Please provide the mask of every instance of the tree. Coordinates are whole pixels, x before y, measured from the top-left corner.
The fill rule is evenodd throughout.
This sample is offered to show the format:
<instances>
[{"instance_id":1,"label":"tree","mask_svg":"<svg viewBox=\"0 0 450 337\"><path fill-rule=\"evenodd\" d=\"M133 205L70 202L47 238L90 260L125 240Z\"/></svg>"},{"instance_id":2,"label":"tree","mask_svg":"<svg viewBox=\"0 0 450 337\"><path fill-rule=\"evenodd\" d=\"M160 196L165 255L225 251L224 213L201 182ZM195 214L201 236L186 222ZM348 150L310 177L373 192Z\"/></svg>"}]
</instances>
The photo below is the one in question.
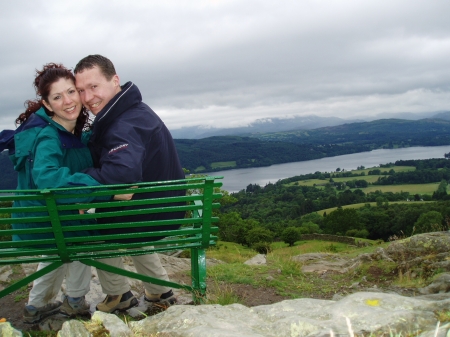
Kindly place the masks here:
<instances>
[{"instance_id":1,"label":"tree","mask_svg":"<svg viewBox=\"0 0 450 337\"><path fill-rule=\"evenodd\" d=\"M433 194L432 198L435 199L439 200L444 199L447 195L447 189L448 183L444 178L440 183L437 189Z\"/></svg>"},{"instance_id":2,"label":"tree","mask_svg":"<svg viewBox=\"0 0 450 337\"><path fill-rule=\"evenodd\" d=\"M382 207L383 206L383 202L384 202L387 200L383 197L380 196L376 198L376 202L378 207Z\"/></svg>"},{"instance_id":3,"label":"tree","mask_svg":"<svg viewBox=\"0 0 450 337\"><path fill-rule=\"evenodd\" d=\"M308 222L304 222L301 226L301 228L305 228L307 229L309 234L320 233L321 233L321 231L319 225L310 221L306 221Z\"/></svg>"},{"instance_id":4,"label":"tree","mask_svg":"<svg viewBox=\"0 0 450 337\"><path fill-rule=\"evenodd\" d=\"M418 220L416 221L414 225L415 229L415 233L425 233L429 232L442 231L443 229L442 223L443 221L443 217L441 213L436 211L428 211L430 212L423 213L420 215Z\"/></svg>"},{"instance_id":5,"label":"tree","mask_svg":"<svg viewBox=\"0 0 450 337\"><path fill-rule=\"evenodd\" d=\"M246 236L246 240L249 246L251 246L257 243L262 242L269 243L273 242L273 233L269 230L262 227L257 227L250 230L249 230Z\"/></svg>"},{"instance_id":6,"label":"tree","mask_svg":"<svg viewBox=\"0 0 450 337\"><path fill-rule=\"evenodd\" d=\"M357 210L351 208L347 209L338 208L338 209L330 213L324 220L324 225L326 233L334 234L339 233L345 234L348 230L353 229L364 229L359 217Z\"/></svg>"},{"instance_id":7,"label":"tree","mask_svg":"<svg viewBox=\"0 0 450 337\"><path fill-rule=\"evenodd\" d=\"M292 245L293 247L295 242L300 240L301 236L300 231L295 227L288 227L283 231L281 235L281 239L291 247Z\"/></svg>"}]
</instances>

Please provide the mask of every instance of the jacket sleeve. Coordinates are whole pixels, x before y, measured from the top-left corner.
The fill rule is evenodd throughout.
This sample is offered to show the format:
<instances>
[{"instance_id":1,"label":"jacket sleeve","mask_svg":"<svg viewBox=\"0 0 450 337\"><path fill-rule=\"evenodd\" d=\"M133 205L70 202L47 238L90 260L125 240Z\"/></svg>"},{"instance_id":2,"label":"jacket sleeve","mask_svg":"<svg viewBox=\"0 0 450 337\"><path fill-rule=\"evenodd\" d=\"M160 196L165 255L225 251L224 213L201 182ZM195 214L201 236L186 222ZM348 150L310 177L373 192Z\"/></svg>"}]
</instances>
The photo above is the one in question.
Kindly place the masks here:
<instances>
[{"instance_id":1,"label":"jacket sleeve","mask_svg":"<svg viewBox=\"0 0 450 337\"><path fill-rule=\"evenodd\" d=\"M99 168L89 168L82 171L92 176L96 180L103 184L121 184L141 182L143 180L142 173L142 164L146 151L141 137L138 133L133 125L125 120L121 120L120 128L110 128L103 136L102 143L106 144L107 148L103 149L99 159ZM151 141L151 136L149 133L147 141Z\"/></svg>"},{"instance_id":2,"label":"jacket sleeve","mask_svg":"<svg viewBox=\"0 0 450 337\"><path fill-rule=\"evenodd\" d=\"M90 176L80 172L71 172L70 168L62 166L63 160L63 151L60 145L59 138L43 137L37 141L35 151L33 167L31 172L34 183L38 189L51 188L76 187L87 186L99 186L101 184ZM61 203L75 203L107 200L111 199L110 195L105 197L64 198L57 200ZM76 191L79 193L88 193L92 191L88 189ZM75 193L72 190L71 194Z\"/></svg>"}]
</instances>

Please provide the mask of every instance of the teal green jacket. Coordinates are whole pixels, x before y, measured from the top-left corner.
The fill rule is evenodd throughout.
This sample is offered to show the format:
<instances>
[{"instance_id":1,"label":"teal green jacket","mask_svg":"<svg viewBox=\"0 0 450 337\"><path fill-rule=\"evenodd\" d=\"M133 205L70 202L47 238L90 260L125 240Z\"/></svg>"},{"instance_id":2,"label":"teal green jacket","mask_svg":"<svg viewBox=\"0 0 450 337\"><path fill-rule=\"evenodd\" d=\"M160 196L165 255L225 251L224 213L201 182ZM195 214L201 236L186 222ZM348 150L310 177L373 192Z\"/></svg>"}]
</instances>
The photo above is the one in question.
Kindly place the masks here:
<instances>
[{"instance_id":1,"label":"teal green jacket","mask_svg":"<svg viewBox=\"0 0 450 337\"><path fill-rule=\"evenodd\" d=\"M45 111L41 108L26 121L14 136L15 150L10 151L10 157L18 174L18 195L20 190L87 186L97 186L101 184L87 174L80 173L82 170L93 166L91 155L86 145L89 135L84 134L81 140L66 130L46 115ZM12 240L53 238L52 232L42 234L28 234L14 235ZM13 224L13 229L51 227L51 223L25 223L23 224ZM15 201L12 207L19 207L46 204L42 201L27 201ZM62 199L64 203L91 202L94 198L73 198L71 199ZM66 232L64 236L82 236L94 234L96 232L84 231ZM45 213L12 213L13 218L33 217ZM62 226L68 226L93 223L92 221L73 221L64 221ZM77 214L78 210L64 212L64 214ZM110 197L95 198L95 201L110 199Z\"/></svg>"}]
</instances>

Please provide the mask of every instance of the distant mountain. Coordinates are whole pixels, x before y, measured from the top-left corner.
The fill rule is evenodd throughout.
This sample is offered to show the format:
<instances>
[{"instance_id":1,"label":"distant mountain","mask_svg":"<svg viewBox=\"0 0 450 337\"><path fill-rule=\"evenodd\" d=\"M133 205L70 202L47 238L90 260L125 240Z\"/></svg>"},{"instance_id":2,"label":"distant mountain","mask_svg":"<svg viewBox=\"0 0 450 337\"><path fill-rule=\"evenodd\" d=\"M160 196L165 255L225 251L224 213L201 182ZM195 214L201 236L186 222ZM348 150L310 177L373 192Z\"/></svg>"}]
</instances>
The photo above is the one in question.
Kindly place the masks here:
<instances>
[{"instance_id":1,"label":"distant mountain","mask_svg":"<svg viewBox=\"0 0 450 337\"><path fill-rule=\"evenodd\" d=\"M441 112L434 115L433 115L432 119L433 118L437 119L450 120L450 111L443 111L445 112Z\"/></svg>"},{"instance_id":2,"label":"distant mountain","mask_svg":"<svg viewBox=\"0 0 450 337\"><path fill-rule=\"evenodd\" d=\"M413 120L417 120L429 118L435 118L450 119L450 111L434 111L433 112L429 112L415 113L409 112L387 113L382 113L372 116L365 116L360 118L366 121L372 121L382 119L396 119ZM443 118L439 116L448 116L447 118Z\"/></svg>"},{"instance_id":3,"label":"distant mountain","mask_svg":"<svg viewBox=\"0 0 450 337\"><path fill-rule=\"evenodd\" d=\"M336 117L321 117L314 115L307 116L295 116L291 118L267 118L259 119L245 127L229 128L213 128L202 126L198 126L186 127L179 129L170 130L173 138L180 139L198 139L216 136L247 136L260 133L278 132L296 130L307 130L330 126L334 126L349 123L361 122L362 120L358 119L348 120Z\"/></svg>"},{"instance_id":4,"label":"distant mountain","mask_svg":"<svg viewBox=\"0 0 450 337\"><path fill-rule=\"evenodd\" d=\"M177 139L199 139L217 136L255 136L256 134L315 129L326 127L330 127L360 122L365 122L386 119L419 120L429 118L434 118L450 120L450 111L436 111L432 112L414 113L409 112L389 113L383 113L372 116L358 116L352 119L346 119L335 117L322 117L314 115L302 116L295 116L291 118L266 118L258 119L247 126L232 128L217 128L201 125L186 127L170 130L173 137Z\"/></svg>"},{"instance_id":5,"label":"distant mountain","mask_svg":"<svg viewBox=\"0 0 450 337\"><path fill-rule=\"evenodd\" d=\"M426 145L424 146L439 145L445 145L449 144L450 136L450 118L446 120L442 118L429 118L417 120L393 119L383 119L367 122L361 122L345 124L308 130L295 130L289 131L268 133L249 136L265 141L288 142L303 144L346 144L351 143L368 144L373 143L379 145L385 143L397 144L401 147L406 146L407 142L411 146Z\"/></svg>"}]
</instances>

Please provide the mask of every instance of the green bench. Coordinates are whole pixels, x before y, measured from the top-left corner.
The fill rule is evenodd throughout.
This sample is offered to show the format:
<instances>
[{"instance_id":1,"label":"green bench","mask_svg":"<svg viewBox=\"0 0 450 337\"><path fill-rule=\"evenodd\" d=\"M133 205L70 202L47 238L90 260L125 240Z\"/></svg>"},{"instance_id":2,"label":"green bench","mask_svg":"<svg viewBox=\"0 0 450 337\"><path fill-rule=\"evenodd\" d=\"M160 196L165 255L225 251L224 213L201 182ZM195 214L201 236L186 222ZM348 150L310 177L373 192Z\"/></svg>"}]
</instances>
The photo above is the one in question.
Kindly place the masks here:
<instances>
[{"instance_id":1,"label":"green bench","mask_svg":"<svg viewBox=\"0 0 450 337\"><path fill-rule=\"evenodd\" d=\"M0 298L28 284L65 263L76 261L114 273L164 286L191 291L195 303L201 302L206 293L206 264L205 249L216 244L218 227L212 225L219 220L212 212L221 206L216 202L221 196L219 188L223 184L218 180L223 177L210 177L206 176L181 180L95 187L82 187L21 191L20 195L13 191L0 191L0 228L7 228L0 231L0 266L27 263L52 262L48 266L12 284L0 291ZM192 286L157 279L100 263L97 258L118 257L170 251L190 250L191 260L191 272ZM171 212L185 212L184 218L172 220L128 222L71 226L61 226L61 221L70 220L104 218L108 219L123 215L129 215ZM67 204L63 199L90 196L103 196L127 193L160 192L169 190L183 190L187 192L179 197L142 199L138 200ZM98 230L112 227L119 228L176 225L182 225L178 230L162 230L150 232L146 231L129 234L100 235L79 237L65 237L64 233L68 231ZM11 236L15 234L35 234L38 233L54 233L54 239L12 241ZM11 223L51 222L51 227L24 229L7 229ZM45 206L35 206L16 208L10 207L12 201L20 199L33 200L45 200ZM12 211L19 212L42 212L42 216L18 218L10 218ZM129 243L116 243L120 238L149 238L149 242ZM98 210L103 207L102 212L83 212L69 215L59 214L67 210L84 210L94 208ZM139 209L116 211L107 210L119 206L132 206ZM151 237L165 237L153 242Z\"/></svg>"}]
</instances>

